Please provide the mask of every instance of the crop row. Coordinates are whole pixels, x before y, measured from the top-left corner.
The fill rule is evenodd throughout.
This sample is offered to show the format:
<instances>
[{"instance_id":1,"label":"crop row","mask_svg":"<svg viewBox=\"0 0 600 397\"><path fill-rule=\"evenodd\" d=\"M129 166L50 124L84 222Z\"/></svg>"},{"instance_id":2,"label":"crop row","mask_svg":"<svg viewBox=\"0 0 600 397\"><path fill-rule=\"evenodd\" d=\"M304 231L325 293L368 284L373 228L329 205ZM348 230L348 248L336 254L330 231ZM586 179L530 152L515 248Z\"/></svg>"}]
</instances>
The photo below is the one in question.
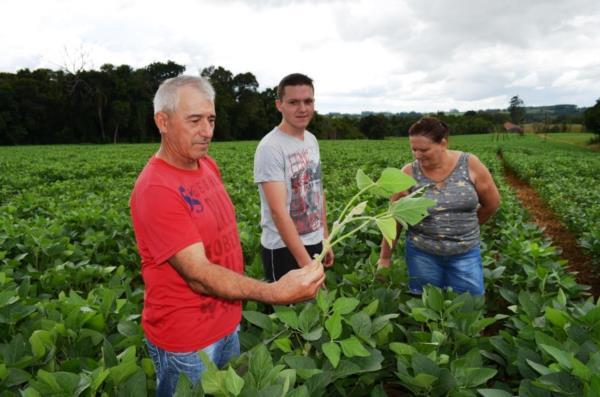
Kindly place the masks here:
<instances>
[{"instance_id":1,"label":"crop row","mask_svg":"<svg viewBox=\"0 0 600 397\"><path fill-rule=\"evenodd\" d=\"M600 187L597 182L600 174L600 157L598 153L579 146L558 143L553 141L543 141L533 136L527 136L521 139L503 142L501 149L503 157L508 167L533 187L559 216L566 225L577 235L579 243L587 250L597 264L600 265Z\"/></svg>"},{"instance_id":2,"label":"crop row","mask_svg":"<svg viewBox=\"0 0 600 397\"><path fill-rule=\"evenodd\" d=\"M547 396L573 394L596 397L600 382L600 308L564 269L564 262L536 226L526 223L526 215L501 177L501 164L496 157L497 145L485 136L461 140L459 136L451 141L454 147L474 152L490 167L504 197L501 209L482 231L486 286L486 300L431 288L420 298L408 294L406 270L399 245L391 271L377 273L376 268L380 238L375 226L348 239L336 252L336 265L328 272L327 287L313 302L268 310L260 303L246 302L241 337L244 354L227 370L210 369L203 378L202 387L192 388L183 378L178 387L178 395L198 395L253 396L374 395L395 394L445 396ZM141 396L154 393L154 370L146 352L139 323L143 294L138 258L129 220L128 197L136 176L156 145L128 145L120 146L76 146L0 149L0 396L78 395ZM399 167L411 158L405 140L378 142L323 142L322 147L323 169L331 219L355 192L355 173L359 167L374 178L387 166ZM219 164L236 208L248 274L261 278L259 250L258 195L251 177L254 142L215 144L211 150ZM383 199L373 205L388 205Z\"/></svg>"}]
</instances>

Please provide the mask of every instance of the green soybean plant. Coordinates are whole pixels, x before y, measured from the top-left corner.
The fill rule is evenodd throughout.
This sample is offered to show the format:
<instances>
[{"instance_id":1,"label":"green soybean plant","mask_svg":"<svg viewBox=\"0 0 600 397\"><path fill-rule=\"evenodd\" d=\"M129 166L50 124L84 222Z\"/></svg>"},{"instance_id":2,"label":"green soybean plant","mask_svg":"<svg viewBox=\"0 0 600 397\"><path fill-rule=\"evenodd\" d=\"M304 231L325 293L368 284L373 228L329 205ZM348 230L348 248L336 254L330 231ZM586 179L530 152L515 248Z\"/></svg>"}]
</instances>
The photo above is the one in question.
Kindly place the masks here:
<instances>
[{"instance_id":1,"label":"green soybean plant","mask_svg":"<svg viewBox=\"0 0 600 397\"><path fill-rule=\"evenodd\" d=\"M377 197L390 198L393 194L404 191L415 185L416 181L410 176L404 173L400 169L389 167L383 170L379 179L374 181L360 169L356 173L356 182L359 190L350 200L342 210L337 220L333 222L330 234L323 242L323 250L316 258L321 261L329 249L368 226L371 222L375 222L386 241L390 243L397 238L397 221L405 230L408 225L415 225L428 215L427 209L435 205L437 201L422 197L423 190L428 186L423 187L400 199L389 204L385 211L371 215L366 213L368 200L359 202L359 199L369 193ZM352 223L353 228L349 228Z\"/></svg>"}]
</instances>

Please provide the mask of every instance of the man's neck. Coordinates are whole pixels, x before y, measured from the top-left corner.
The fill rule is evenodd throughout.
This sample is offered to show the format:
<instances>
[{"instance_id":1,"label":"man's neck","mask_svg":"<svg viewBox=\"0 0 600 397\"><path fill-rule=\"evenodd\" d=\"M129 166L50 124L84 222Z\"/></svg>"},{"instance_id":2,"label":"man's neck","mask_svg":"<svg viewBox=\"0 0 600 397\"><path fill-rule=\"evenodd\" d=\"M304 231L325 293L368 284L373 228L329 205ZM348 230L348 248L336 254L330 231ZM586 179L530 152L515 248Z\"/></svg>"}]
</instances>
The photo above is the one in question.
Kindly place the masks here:
<instances>
[{"instance_id":1,"label":"man's neck","mask_svg":"<svg viewBox=\"0 0 600 397\"><path fill-rule=\"evenodd\" d=\"M304 138L304 134L305 130L292 127L291 125L282 121L278 126L279 130L280 130L286 134L299 139L303 140Z\"/></svg>"}]
</instances>

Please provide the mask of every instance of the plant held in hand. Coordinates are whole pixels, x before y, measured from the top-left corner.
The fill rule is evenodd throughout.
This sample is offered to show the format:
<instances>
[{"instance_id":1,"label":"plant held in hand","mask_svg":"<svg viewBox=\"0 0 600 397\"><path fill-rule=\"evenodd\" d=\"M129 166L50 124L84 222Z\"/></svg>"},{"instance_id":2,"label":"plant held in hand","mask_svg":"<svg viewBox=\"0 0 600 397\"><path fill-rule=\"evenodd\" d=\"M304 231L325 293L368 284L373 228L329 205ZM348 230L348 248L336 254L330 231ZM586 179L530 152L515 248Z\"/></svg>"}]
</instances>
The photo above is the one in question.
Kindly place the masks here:
<instances>
[{"instance_id":1,"label":"plant held in hand","mask_svg":"<svg viewBox=\"0 0 600 397\"><path fill-rule=\"evenodd\" d=\"M390 203L387 209L383 212L373 215L366 214L368 201L363 201L356 204L360 197L367 193L371 193L379 197L389 198L395 193L404 191L417 183L411 176L404 173L399 169L390 167L383 170L379 179L375 182L360 169L357 171L356 180L359 191L347 204L342 211L338 219L334 222L329 237L323 241L323 250L315 259L322 260L328 250L345 239L367 226L372 222L376 223L383 236L390 245L397 236L396 221L406 229L408 225L412 226L417 224L428 215L428 208L436 205L436 201L422 196L425 186L398 200ZM347 231L348 224L359 222L357 226Z\"/></svg>"}]
</instances>

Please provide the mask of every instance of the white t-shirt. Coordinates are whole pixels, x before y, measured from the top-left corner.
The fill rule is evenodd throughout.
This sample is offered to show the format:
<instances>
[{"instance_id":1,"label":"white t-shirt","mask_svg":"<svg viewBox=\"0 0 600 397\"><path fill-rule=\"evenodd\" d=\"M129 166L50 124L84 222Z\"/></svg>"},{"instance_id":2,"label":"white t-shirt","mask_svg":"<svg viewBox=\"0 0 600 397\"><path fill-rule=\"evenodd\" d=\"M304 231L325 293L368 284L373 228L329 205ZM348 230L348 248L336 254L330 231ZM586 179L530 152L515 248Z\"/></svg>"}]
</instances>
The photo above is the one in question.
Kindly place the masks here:
<instances>
[{"instance_id":1,"label":"white t-shirt","mask_svg":"<svg viewBox=\"0 0 600 397\"><path fill-rule=\"evenodd\" d=\"M282 132L279 128L275 127L270 133L263 137L256 150L254 161L254 182L258 184L261 203L261 243L265 248L274 249L286 247L273 221L271 213L262 188L261 182L280 181L285 183L287 192L287 208L304 245L312 245L323 241L323 195L319 149L318 142L312 133L305 131L303 140Z\"/></svg>"}]
</instances>

